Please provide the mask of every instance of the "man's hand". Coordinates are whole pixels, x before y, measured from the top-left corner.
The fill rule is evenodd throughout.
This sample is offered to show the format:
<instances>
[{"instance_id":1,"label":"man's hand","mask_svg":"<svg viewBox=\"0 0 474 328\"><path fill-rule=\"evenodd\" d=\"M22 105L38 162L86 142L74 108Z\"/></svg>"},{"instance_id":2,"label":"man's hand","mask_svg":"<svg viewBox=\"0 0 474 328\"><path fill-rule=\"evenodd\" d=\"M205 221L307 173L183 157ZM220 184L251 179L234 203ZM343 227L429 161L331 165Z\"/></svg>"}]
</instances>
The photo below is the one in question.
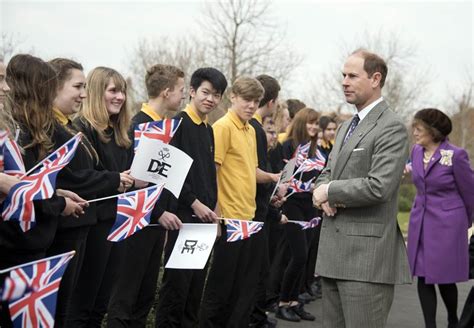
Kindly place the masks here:
<instances>
[{"instance_id":1,"label":"man's hand","mask_svg":"<svg viewBox=\"0 0 474 328\"><path fill-rule=\"evenodd\" d=\"M322 184L314 190L312 200L313 198L313 203L316 207L320 208L320 206L324 203L328 201L328 184Z\"/></svg>"},{"instance_id":2,"label":"man's hand","mask_svg":"<svg viewBox=\"0 0 474 328\"><path fill-rule=\"evenodd\" d=\"M329 203L327 202L325 202L321 204L321 208L327 216L332 217L337 213L337 209L335 208L330 207Z\"/></svg>"},{"instance_id":3,"label":"man's hand","mask_svg":"<svg viewBox=\"0 0 474 328\"><path fill-rule=\"evenodd\" d=\"M165 229L170 230L178 230L182 227L182 223L181 221L175 214L165 211L160 217L158 220L159 222Z\"/></svg>"},{"instance_id":4,"label":"man's hand","mask_svg":"<svg viewBox=\"0 0 474 328\"><path fill-rule=\"evenodd\" d=\"M212 222L216 223L218 222L218 218L217 214L197 199L190 205L193 210L195 214L201 221L206 222Z\"/></svg>"}]
</instances>

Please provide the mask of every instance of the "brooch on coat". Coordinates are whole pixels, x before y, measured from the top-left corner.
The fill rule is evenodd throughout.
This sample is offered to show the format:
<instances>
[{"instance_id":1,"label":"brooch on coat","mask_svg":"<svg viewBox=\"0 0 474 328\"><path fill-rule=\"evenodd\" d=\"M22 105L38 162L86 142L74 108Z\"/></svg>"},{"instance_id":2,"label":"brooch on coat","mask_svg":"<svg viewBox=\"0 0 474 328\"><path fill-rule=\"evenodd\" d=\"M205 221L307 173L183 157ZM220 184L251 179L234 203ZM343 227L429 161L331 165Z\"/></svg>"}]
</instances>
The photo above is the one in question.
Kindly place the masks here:
<instances>
[{"instance_id":1,"label":"brooch on coat","mask_svg":"<svg viewBox=\"0 0 474 328\"><path fill-rule=\"evenodd\" d=\"M452 166L452 158L454 153L453 150L448 150L442 149L440 150L441 158L439 162L442 165L448 166Z\"/></svg>"}]
</instances>

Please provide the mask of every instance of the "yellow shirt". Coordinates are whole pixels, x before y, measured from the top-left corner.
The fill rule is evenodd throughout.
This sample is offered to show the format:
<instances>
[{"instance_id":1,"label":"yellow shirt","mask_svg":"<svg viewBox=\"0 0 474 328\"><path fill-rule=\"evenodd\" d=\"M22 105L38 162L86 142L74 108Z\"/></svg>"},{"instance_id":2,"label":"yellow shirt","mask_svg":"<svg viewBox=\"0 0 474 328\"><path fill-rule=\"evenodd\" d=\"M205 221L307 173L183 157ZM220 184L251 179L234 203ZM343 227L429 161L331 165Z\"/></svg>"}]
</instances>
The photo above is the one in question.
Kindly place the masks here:
<instances>
[{"instance_id":1,"label":"yellow shirt","mask_svg":"<svg viewBox=\"0 0 474 328\"><path fill-rule=\"evenodd\" d=\"M255 131L252 126L247 123L243 124L235 113L230 109L227 114L214 123L213 127L215 143L215 162L220 165L217 173L218 191L218 203L222 216L228 218L234 218L250 220L254 218L256 206L255 200L256 192L256 169L258 164L257 159Z\"/></svg>"},{"instance_id":2,"label":"yellow shirt","mask_svg":"<svg viewBox=\"0 0 474 328\"><path fill-rule=\"evenodd\" d=\"M286 140L288 136L287 137L287 132L282 132L284 133L279 133L278 136L278 142L282 144L285 140L286 142Z\"/></svg>"},{"instance_id":3,"label":"yellow shirt","mask_svg":"<svg viewBox=\"0 0 474 328\"><path fill-rule=\"evenodd\" d=\"M203 121L200 117L196 112L196 110L192 104L190 102L183 111L186 112L193 122L194 124L199 125L204 122L207 126L208 120L207 116Z\"/></svg>"},{"instance_id":4,"label":"yellow shirt","mask_svg":"<svg viewBox=\"0 0 474 328\"><path fill-rule=\"evenodd\" d=\"M158 114L150 107L148 103L143 103L142 106L141 111L148 115L149 116L155 121L158 121L162 120L162 119L159 114Z\"/></svg>"},{"instance_id":5,"label":"yellow shirt","mask_svg":"<svg viewBox=\"0 0 474 328\"><path fill-rule=\"evenodd\" d=\"M62 113L58 108L53 107L53 113L56 119L60 124L64 126L68 124L69 120L67 116Z\"/></svg>"}]
</instances>

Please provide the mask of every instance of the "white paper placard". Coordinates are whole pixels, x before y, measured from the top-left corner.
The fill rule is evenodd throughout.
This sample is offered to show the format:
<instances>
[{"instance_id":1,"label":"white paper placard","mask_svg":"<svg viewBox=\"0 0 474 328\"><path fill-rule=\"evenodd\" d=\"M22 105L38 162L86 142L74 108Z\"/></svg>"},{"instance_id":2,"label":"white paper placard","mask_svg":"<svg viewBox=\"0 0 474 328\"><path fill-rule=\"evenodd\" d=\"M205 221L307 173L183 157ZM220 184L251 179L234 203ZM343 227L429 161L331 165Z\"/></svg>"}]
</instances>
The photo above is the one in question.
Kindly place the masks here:
<instances>
[{"instance_id":1,"label":"white paper placard","mask_svg":"<svg viewBox=\"0 0 474 328\"><path fill-rule=\"evenodd\" d=\"M206 224L183 224L182 228L180 229L178 237L170 257L164 268L181 269L203 269L207 262L217 235L217 224Z\"/></svg>"},{"instance_id":2,"label":"white paper placard","mask_svg":"<svg viewBox=\"0 0 474 328\"><path fill-rule=\"evenodd\" d=\"M285 183L290 181L290 179L292 176L295 168L296 162L296 156L288 161L283 170L281 176L281 183Z\"/></svg>"},{"instance_id":3,"label":"white paper placard","mask_svg":"<svg viewBox=\"0 0 474 328\"><path fill-rule=\"evenodd\" d=\"M131 174L134 178L145 181L157 184L165 183L164 187L174 194L178 199L185 180L193 161L193 159L181 150L168 144L163 143L162 140L152 139L142 135L138 148L131 166Z\"/></svg>"}]
</instances>

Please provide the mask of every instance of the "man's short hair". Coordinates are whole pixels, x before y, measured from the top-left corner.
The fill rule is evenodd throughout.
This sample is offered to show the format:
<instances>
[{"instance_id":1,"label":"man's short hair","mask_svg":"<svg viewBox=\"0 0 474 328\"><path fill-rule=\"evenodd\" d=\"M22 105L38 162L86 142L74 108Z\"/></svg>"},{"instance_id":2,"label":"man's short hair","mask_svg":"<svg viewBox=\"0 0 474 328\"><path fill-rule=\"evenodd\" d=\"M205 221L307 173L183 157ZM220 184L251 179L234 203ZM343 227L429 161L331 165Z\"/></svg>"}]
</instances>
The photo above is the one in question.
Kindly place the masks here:
<instances>
[{"instance_id":1,"label":"man's short hair","mask_svg":"<svg viewBox=\"0 0 474 328\"><path fill-rule=\"evenodd\" d=\"M190 85L195 91L199 88L204 81L208 81L217 92L222 95L227 87L227 81L223 73L216 69L211 67L207 67L203 68L199 68L193 73L191 77Z\"/></svg>"},{"instance_id":2,"label":"man's short hair","mask_svg":"<svg viewBox=\"0 0 474 328\"><path fill-rule=\"evenodd\" d=\"M256 100L260 101L264 94L264 89L262 85L257 79L248 76L244 76L236 79L232 86L231 90L234 95L242 98L247 101L251 101Z\"/></svg>"},{"instance_id":3,"label":"man's short hair","mask_svg":"<svg viewBox=\"0 0 474 328\"><path fill-rule=\"evenodd\" d=\"M262 85L265 91L264 90L264 95L259 104L259 108L264 106L269 102L278 98L278 95L281 88L277 80L274 78L268 75L263 74L256 77L256 78Z\"/></svg>"},{"instance_id":4,"label":"man's short hair","mask_svg":"<svg viewBox=\"0 0 474 328\"><path fill-rule=\"evenodd\" d=\"M383 88L388 72L388 68L386 63L380 56L365 49L360 48L354 51L351 55L356 55L362 57L364 60L364 64L363 68L367 73L370 78L374 73L379 72L381 75L380 88Z\"/></svg>"},{"instance_id":5,"label":"man's short hair","mask_svg":"<svg viewBox=\"0 0 474 328\"><path fill-rule=\"evenodd\" d=\"M179 78L184 78L184 72L180 69L174 66L170 65L156 64L149 68L146 73L145 81L147 92L149 98L158 98L162 91L168 88L171 90L173 90Z\"/></svg>"},{"instance_id":6,"label":"man's short hair","mask_svg":"<svg viewBox=\"0 0 474 328\"><path fill-rule=\"evenodd\" d=\"M306 107L306 104L303 102L297 99L287 99L287 101L286 101L289 113L291 119L293 119L295 115L296 115L298 111Z\"/></svg>"}]
</instances>

